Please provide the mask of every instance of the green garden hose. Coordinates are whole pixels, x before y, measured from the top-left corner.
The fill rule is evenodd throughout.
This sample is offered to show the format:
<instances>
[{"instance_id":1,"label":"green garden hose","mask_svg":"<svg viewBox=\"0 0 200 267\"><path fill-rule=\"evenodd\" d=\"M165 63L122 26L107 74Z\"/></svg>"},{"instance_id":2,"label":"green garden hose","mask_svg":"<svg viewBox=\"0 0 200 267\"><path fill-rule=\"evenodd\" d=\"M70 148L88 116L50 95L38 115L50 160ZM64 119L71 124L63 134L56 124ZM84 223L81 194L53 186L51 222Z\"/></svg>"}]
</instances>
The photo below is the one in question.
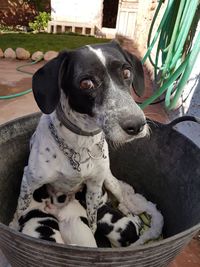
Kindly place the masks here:
<instances>
[{"instance_id":1,"label":"green garden hose","mask_svg":"<svg viewBox=\"0 0 200 267\"><path fill-rule=\"evenodd\" d=\"M150 104L151 104L162 95L165 94L165 106L169 109L174 108L183 90L184 86L188 80L197 57L200 50L200 33L196 34L195 39L191 38L191 33L197 26L199 18L199 6L200 8L199 0L169 0L159 26L152 40L151 37L154 25L164 0L160 0L157 7L150 29L148 39L148 49L142 61L144 63L148 57L154 68L154 74L156 85L160 88L156 90L152 96L139 105L143 109ZM155 61L152 59L151 54L152 50L157 42L157 47Z\"/></svg>"},{"instance_id":2,"label":"green garden hose","mask_svg":"<svg viewBox=\"0 0 200 267\"><path fill-rule=\"evenodd\" d=\"M10 99L22 96L31 92L32 92L32 89L28 89L26 90L25 90L21 92L13 94L2 96L0 96L0 100L3 100ZM16 70L29 75L33 75L33 73L23 70L21 70L23 67L32 65L37 63L42 60L42 57L40 57L40 58L30 63L25 64L20 66L16 68Z\"/></svg>"},{"instance_id":3,"label":"green garden hose","mask_svg":"<svg viewBox=\"0 0 200 267\"><path fill-rule=\"evenodd\" d=\"M0 96L0 100L3 100L15 98L29 93L33 90L32 89L28 89L28 90L23 91L19 93L12 94L3 96Z\"/></svg>"}]
</instances>

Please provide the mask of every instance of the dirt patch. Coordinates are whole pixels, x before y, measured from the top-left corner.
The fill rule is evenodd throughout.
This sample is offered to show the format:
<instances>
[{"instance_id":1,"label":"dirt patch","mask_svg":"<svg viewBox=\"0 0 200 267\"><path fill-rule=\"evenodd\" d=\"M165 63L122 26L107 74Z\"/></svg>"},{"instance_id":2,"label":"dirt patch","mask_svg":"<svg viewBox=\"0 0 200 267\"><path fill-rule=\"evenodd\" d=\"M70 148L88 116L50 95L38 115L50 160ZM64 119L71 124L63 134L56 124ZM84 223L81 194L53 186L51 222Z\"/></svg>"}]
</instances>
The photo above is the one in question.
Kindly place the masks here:
<instances>
[{"instance_id":1,"label":"dirt patch","mask_svg":"<svg viewBox=\"0 0 200 267\"><path fill-rule=\"evenodd\" d=\"M25 78L21 80L15 84L10 85L8 84L1 84L0 82L0 96L5 96L18 93L22 92L31 88L31 78Z\"/></svg>"}]
</instances>

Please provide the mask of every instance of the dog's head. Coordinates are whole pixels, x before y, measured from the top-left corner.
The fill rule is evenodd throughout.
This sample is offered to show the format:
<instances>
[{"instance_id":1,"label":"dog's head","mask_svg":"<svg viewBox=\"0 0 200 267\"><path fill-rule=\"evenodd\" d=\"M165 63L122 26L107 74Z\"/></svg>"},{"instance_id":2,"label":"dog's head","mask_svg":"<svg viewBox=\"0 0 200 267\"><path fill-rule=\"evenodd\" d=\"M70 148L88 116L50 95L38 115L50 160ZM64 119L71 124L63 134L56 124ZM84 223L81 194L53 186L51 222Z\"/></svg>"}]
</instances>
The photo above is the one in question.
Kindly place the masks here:
<instances>
[{"instance_id":1,"label":"dog's head","mask_svg":"<svg viewBox=\"0 0 200 267\"><path fill-rule=\"evenodd\" d=\"M56 108L60 99L62 90L66 98L71 109L78 113L85 114L94 120L97 126L103 130L107 138L114 142L120 143L131 140L137 137L143 137L147 132L146 120L143 112L134 101L131 95L131 90L134 88L138 95L142 94L144 87L144 77L142 64L135 56L124 50L120 46L117 42L114 41L104 44L85 46L73 51L61 52L58 57L52 60L34 74L33 79L33 92L37 103L42 112L48 114L53 112Z\"/></svg>"}]
</instances>

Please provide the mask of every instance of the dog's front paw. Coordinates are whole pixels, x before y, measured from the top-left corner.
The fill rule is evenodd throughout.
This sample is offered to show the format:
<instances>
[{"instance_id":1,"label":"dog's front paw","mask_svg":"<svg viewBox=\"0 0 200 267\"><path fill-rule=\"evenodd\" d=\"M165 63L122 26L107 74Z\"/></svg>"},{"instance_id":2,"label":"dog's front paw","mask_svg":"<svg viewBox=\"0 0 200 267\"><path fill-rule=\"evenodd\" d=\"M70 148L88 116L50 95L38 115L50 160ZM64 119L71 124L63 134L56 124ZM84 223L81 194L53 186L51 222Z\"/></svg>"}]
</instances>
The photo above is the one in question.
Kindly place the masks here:
<instances>
[{"instance_id":1,"label":"dog's front paw","mask_svg":"<svg viewBox=\"0 0 200 267\"><path fill-rule=\"evenodd\" d=\"M97 218L96 214L94 215L93 215L89 212L87 212L87 214L89 226L93 234L96 232L97 226Z\"/></svg>"},{"instance_id":2,"label":"dog's front paw","mask_svg":"<svg viewBox=\"0 0 200 267\"><path fill-rule=\"evenodd\" d=\"M93 234L95 234L97 227L97 225L98 224L94 223L89 225L91 230Z\"/></svg>"}]
</instances>

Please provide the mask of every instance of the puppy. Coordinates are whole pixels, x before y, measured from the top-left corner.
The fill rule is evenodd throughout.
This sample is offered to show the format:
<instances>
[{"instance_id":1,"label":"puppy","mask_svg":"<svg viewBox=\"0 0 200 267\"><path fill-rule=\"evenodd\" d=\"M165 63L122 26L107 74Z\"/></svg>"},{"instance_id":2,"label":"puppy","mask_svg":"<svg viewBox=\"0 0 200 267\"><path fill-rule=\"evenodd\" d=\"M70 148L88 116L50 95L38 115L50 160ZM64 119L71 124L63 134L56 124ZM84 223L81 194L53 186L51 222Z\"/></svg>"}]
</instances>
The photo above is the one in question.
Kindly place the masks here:
<instances>
[{"instance_id":1,"label":"puppy","mask_svg":"<svg viewBox=\"0 0 200 267\"><path fill-rule=\"evenodd\" d=\"M123 213L116 209L114 209L110 203L107 203L102 206L98 209L97 218L97 230L95 234L97 235L98 233L103 235L107 237L107 238L110 242L112 247L126 247L131 245L136 242L139 238L140 228L141 230L142 225L141 221L138 216L125 216Z\"/></svg>"},{"instance_id":2,"label":"puppy","mask_svg":"<svg viewBox=\"0 0 200 267\"><path fill-rule=\"evenodd\" d=\"M97 229L95 233L95 237L98 247L124 247L129 246L136 242L139 238L140 230L142 226L142 223L139 217L131 215L130 216L126 216L116 208L115 209L109 200L108 201L108 196L105 190L101 199L97 213ZM82 191L76 194L76 198L79 199L80 203L85 207L85 194L86 190L85 187Z\"/></svg>"},{"instance_id":3,"label":"puppy","mask_svg":"<svg viewBox=\"0 0 200 267\"><path fill-rule=\"evenodd\" d=\"M59 227L61 234L62 238L66 244L70 245L74 245L86 247L97 247L97 245L95 239L91 230L88 225L88 221L85 208L83 208L79 202L75 199L72 199L67 205L62 208L60 208L56 205L48 204L46 210L49 213L53 214L58 219L59 223Z\"/></svg>"},{"instance_id":4,"label":"puppy","mask_svg":"<svg viewBox=\"0 0 200 267\"><path fill-rule=\"evenodd\" d=\"M127 215L128 209L123 203L123 196L117 179L112 175L110 168L107 139L115 145L123 144L137 138L145 137L148 132L148 127L144 113L134 101L131 95L133 87L139 95L144 91L144 76L141 62L133 55L122 49L116 41L110 43L85 46L73 51L66 51L61 53L34 74L32 87L36 102L43 113L31 143L31 149L28 164L24 170L17 210L15 218L19 218L29 205L34 191L44 184L51 184L55 189L68 195L78 192L84 182L87 186L86 201L88 221L93 233L96 229L97 213L103 185L113 194L120 204L120 209Z\"/></svg>"},{"instance_id":5,"label":"puppy","mask_svg":"<svg viewBox=\"0 0 200 267\"><path fill-rule=\"evenodd\" d=\"M36 238L43 239L45 240L63 244L64 243L60 234L59 228L58 221L56 217L50 214L48 214L45 210L47 200L48 201L50 201L50 196L48 192L46 184L42 186L33 193L33 198L28 208L24 213L19 219L19 224L20 228L19 231L25 234ZM55 202L60 202L61 198L65 197L60 196ZM52 201L53 203L53 199L52 197Z\"/></svg>"}]
</instances>

